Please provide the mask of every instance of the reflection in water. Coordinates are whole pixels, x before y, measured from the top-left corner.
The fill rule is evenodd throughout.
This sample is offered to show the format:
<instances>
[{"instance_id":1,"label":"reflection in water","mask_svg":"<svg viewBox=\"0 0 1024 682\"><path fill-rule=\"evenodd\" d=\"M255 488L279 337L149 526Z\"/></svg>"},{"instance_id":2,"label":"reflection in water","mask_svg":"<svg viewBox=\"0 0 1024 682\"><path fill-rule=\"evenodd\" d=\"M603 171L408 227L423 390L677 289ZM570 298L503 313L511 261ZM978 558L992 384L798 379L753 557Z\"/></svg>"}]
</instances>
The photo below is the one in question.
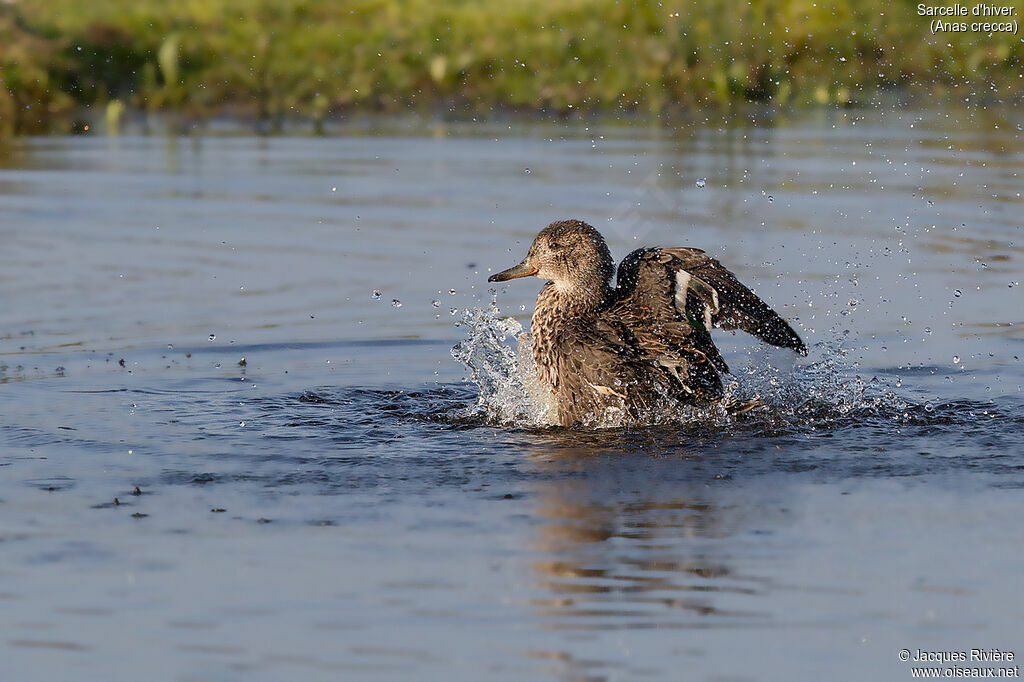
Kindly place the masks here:
<instances>
[{"instance_id":1,"label":"reflection in water","mask_svg":"<svg viewBox=\"0 0 1024 682\"><path fill-rule=\"evenodd\" d=\"M749 608L749 600L742 609L732 606L722 595L755 595L763 592L763 581L734 569L735 536L750 532L738 519L746 513L716 499L716 493L725 483L709 486L701 473L692 480L672 480L687 470L685 459L696 454L609 453L598 447L558 443L573 440L575 436L562 434L530 454L540 470L557 476L534 484L538 525L531 547L542 556L531 563L541 595L531 602L548 628L599 629L669 627L711 627L748 622L762 624L768 615ZM731 549L726 553L720 549L724 541Z\"/></svg>"}]
</instances>

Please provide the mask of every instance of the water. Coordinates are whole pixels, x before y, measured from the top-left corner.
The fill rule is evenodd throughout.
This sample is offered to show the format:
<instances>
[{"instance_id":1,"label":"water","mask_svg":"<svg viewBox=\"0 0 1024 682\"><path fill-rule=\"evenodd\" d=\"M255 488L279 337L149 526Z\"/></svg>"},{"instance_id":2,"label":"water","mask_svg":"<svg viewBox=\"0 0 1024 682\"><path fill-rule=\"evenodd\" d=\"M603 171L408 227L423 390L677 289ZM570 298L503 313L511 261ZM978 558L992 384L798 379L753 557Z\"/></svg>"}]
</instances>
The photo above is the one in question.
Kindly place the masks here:
<instances>
[{"instance_id":1,"label":"water","mask_svg":"<svg viewBox=\"0 0 1024 682\"><path fill-rule=\"evenodd\" d=\"M230 679L676 679L723 680L910 679L898 650L1000 648L1023 655L1017 594L1024 569L1019 518L1024 472L1020 193L1024 156L1017 127L979 113L854 113L800 119L772 129L694 126L674 131L605 125L470 124L355 128L333 139L48 138L14 142L0 153L0 543L0 639L7 679ZM795 325L812 349L806 360L759 346L747 337L718 334L739 390L767 396L775 411L751 419L584 432L539 427L543 417L523 409L521 392L499 392L516 355L509 349L476 385L449 352L459 342L499 353L501 334L527 323L539 282L519 279L491 292L485 277L520 260L536 230L566 216L587 219L604 232L616 257L643 244L693 245L714 253Z\"/></svg>"}]
</instances>

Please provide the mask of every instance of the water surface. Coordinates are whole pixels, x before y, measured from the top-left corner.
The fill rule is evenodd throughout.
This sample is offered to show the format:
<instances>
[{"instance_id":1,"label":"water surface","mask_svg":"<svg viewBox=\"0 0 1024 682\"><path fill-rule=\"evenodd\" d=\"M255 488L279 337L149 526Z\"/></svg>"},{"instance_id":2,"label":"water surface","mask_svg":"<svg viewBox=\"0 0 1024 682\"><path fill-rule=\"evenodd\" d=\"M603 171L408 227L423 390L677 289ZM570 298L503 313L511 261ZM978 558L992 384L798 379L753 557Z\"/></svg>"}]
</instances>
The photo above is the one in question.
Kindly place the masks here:
<instances>
[{"instance_id":1,"label":"water surface","mask_svg":"<svg viewBox=\"0 0 1024 682\"><path fill-rule=\"evenodd\" d=\"M0 523L3 660L9 679L646 679L910 679L899 649L1023 648L1017 595L1024 570L1020 514L1024 469L1021 272L1022 136L1018 123L971 113L857 113L814 116L772 128L693 126L675 130L606 125L428 124L355 128L333 138L39 138L12 143L0 156ZM526 324L540 282L519 280L491 291L486 275L518 262L541 226L568 216L588 220L604 232L616 257L646 243L697 246L712 252L790 320L812 348L806 361L765 349L748 337L717 335L740 383L775 395L786 414L720 428L693 424L585 433L490 422L472 410L479 392L449 348L483 330L456 322L493 301Z\"/></svg>"}]
</instances>

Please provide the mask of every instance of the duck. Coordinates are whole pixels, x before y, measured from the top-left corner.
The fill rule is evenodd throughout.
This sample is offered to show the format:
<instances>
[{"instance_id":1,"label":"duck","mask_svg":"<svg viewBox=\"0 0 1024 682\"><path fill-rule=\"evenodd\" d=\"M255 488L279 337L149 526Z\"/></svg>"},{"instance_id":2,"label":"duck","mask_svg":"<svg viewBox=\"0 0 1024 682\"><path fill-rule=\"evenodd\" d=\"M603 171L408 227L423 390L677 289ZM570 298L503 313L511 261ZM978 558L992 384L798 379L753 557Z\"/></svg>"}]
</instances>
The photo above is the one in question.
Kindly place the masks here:
<instances>
[{"instance_id":1,"label":"duck","mask_svg":"<svg viewBox=\"0 0 1024 682\"><path fill-rule=\"evenodd\" d=\"M717 260L696 247L645 247L630 252L616 268L610 250L599 231L582 220L572 219L553 222L538 233L521 263L488 277L491 283L533 276L546 281L537 297L529 334L530 351L540 386L550 396L556 422L564 427L596 427L611 423L643 423L668 408L683 405L712 405L725 399L722 376L731 372L711 335L711 329L742 330L767 343L805 355L808 349L794 328Z\"/></svg>"}]
</instances>

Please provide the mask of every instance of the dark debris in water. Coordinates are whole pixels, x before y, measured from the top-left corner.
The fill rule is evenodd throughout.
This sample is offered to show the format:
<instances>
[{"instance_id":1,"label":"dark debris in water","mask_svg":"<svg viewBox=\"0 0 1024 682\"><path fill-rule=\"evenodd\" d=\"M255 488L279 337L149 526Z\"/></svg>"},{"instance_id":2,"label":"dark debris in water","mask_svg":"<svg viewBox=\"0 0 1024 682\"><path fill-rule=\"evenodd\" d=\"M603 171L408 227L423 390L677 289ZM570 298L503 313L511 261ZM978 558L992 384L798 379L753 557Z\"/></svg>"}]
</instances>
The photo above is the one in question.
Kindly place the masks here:
<instances>
[{"instance_id":1,"label":"dark debris in water","mask_svg":"<svg viewBox=\"0 0 1024 682\"><path fill-rule=\"evenodd\" d=\"M61 476L44 479L33 479L26 481L27 484L35 487L42 491L51 492L58 492L68 490L74 487L76 482L70 478Z\"/></svg>"}]
</instances>

